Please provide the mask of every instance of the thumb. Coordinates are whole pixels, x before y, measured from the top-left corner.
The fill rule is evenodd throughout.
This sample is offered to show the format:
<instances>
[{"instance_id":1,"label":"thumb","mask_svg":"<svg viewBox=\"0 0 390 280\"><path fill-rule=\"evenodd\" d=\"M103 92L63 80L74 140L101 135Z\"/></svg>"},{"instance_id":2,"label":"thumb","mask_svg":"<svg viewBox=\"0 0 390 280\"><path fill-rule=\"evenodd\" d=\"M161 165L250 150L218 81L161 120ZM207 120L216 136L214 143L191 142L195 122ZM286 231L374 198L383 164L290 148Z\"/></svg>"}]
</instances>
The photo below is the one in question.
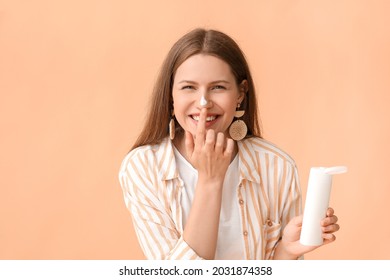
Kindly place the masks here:
<instances>
[{"instance_id":1,"label":"thumb","mask_svg":"<svg viewBox=\"0 0 390 280\"><path fill-rule=\"evenodd\" d=\"M294 225L298 227L301 227L302 226L303 216L304 215L298 215L300 216L296 216L291 219L289 223L292 225Z\"/></svg>"}]
</instances>

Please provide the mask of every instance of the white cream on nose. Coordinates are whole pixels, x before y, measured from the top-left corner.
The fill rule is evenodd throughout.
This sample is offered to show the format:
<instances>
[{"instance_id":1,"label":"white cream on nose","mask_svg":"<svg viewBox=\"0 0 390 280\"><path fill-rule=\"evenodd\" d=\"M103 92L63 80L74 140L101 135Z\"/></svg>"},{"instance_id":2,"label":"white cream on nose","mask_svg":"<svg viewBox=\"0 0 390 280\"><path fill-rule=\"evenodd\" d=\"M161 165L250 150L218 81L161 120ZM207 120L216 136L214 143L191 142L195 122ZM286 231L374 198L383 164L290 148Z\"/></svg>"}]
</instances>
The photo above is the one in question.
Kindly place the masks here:
<instances>
[{"instance_id":1,"label":"white cream on nose","mask_svg":"<svg viewBox=\"0 0 390 280\"><path fill-rule=\"evenodd\" d=\"M200 104L202 107L207 105L208 103L208 102L204 97L202 94L200 101Z\"/></svg>"}]
</instances>

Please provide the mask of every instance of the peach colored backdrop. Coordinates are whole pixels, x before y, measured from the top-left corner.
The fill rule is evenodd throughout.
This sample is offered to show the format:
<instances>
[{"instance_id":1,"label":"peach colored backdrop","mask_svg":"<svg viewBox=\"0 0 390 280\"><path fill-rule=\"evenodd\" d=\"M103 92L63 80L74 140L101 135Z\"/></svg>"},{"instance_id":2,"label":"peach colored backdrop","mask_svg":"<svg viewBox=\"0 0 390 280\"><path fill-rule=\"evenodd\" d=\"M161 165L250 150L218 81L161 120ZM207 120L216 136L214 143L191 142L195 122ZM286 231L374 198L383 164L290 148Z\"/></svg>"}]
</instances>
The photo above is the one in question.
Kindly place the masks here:
<instances>
[{"instance_id":1,"label":"peach colored backdrop","mask_svg":"<svg viewBox=\"0 0 390 280\"><path fill-rule=\"evenodd\" d=\"M305 259L390 259L390 225L388 216L390 212L390 155L389 151L390 135L390 29L390 1L315 1L311 0L243 1L184 1L178 0L156 1L103 0L63 1L38 0L34 1L0 0L0 259L142 259L143 255L139 248L117 179L119 165L138 133L144 119L148 99L161 62L174 41L186 32L198 26L219 29L235 38L247 55L259 93L261 117L266 138L286 150L295 158L300 171L302 188L305 194L310 166L344 164L349 167L349 173L335 177L331 202L339 217L342 228L337 237L337 242L307 255Z\"/></svg>"}]
</instances>

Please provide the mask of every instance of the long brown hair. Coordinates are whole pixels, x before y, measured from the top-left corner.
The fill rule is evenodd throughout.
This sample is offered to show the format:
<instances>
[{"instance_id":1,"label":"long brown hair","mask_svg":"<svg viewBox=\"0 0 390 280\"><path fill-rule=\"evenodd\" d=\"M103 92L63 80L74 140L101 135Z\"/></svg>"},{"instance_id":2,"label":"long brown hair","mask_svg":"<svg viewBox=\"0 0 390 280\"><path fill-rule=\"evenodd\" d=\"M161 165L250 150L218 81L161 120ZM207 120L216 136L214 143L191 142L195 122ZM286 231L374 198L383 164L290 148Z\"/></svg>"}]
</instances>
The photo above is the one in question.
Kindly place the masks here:
<instances>
[{"instance_id":1,"label":"long brown hair","mask_svg":"<svg viewBox=\"0 0 390 280\"><path fill-rule=\"evenodd\" d=\"M197 54L203 54L212 55L221 59L229 65L238 85L244 80L247 80L248 88L244 100L244 104L245 113L242 119L246 124L248 128L247 138L253 136L262 137L259 122L255 89L251 74L247 62L243 53L235 41L227 35L219 31L198 28L186 34L174 44L164 61L154 87L148 114L147 113L146 122L141 133L132 148L134 149L140 146L151 144L159 144L169 133L168 128L173 106L172 90L174 78L176 71L181 64L190 57ZM176 120L176 125L177 133L184 132Z\"/></svg>"}]
</instances>

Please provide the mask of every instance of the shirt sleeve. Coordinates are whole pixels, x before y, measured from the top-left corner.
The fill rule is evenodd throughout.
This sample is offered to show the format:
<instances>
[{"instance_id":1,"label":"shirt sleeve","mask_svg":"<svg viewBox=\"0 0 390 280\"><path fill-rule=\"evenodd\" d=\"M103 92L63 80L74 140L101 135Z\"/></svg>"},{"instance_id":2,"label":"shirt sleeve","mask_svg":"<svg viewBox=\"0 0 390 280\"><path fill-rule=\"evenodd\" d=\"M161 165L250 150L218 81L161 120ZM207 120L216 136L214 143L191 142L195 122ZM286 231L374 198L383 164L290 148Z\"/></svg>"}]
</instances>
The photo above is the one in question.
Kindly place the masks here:
<instances>
[{"instance_id":1,"label":"shirt sleeve","mask_svg":"<svg viewBox=\"0 0 390 280\"><path fill-rule=\"evenodd\" d=\"M287 186L288 191L284 193L284 198L283 209L281 209L282 215L282 228L284 228L287 224L293 217L298 216L302 214L302 198L301 189L299 181L298 171L295 163L289 166L289 170L286 172L291 174L291 177L287 181Z\"/></svg>"},{"instance_id":2,"label":"shirt sleeve","mask_svg":"<svg viewBox=\"0 0 390 280\"><path fill-rule=\"evenodd\" d=\"M293 217L298 216L302 214L302 199L297 167L294 162L289 162L283 166L285 169L281 171L284 175L284 180L282 180L280 187L279 199L281 200L279 212L280 216L280 227L278 233L278 240L274 245L271 251L267 257L267 259L273 259L276 248L279 242L282 237L283 231L285 227Z\"/></svg>"},{"instance_id":3,"label":"shirt sleeve","mask_svg":"<svg viewBox=\"0 0 390 280\"><path fill-rule=\"evenodd\" d=\"M126 206L131 213L134 226L140 245L147 259L168 260L173 260L182 259L186 260L193 259L202 259L185 241L177 229L171 214L167 201L162 200L158 187L159 182L152 167L144 162L151 162L141 156L127 156L123 162L119 174L119 178L123 193Z\"/></svg>"}]
</instances>

